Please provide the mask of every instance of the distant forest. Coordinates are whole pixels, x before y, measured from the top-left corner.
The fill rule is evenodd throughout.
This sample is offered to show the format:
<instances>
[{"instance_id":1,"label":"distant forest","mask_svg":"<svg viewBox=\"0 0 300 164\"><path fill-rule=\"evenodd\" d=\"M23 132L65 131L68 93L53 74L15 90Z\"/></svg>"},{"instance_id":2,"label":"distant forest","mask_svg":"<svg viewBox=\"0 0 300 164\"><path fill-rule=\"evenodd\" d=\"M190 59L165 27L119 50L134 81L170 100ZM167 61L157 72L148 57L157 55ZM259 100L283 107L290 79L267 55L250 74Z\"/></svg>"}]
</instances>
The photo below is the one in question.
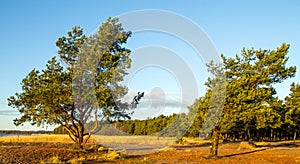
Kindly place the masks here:
<instances>
[{"instance_id":1,"label":"distant forest","mask_svg":"<svg viewBox=\"0 0 300 164\"><path fill-rule=\"evenodd\" d=\"M189 115L183 114L172 114L174 115L167 116L161 115L157 117L151 118L144 120L131 120L111 122L112 123L105 122L101 130L95 134L106 135L151 135L161 137L177 137L183 133L185 137L199 137L201 124L203 121L200 117L196 117L190 127L186 127L182 124L187 124L187 120L189 117ZM289 124L282 124L282 126L278 128L268 128L258 129L254 126L251 127L251 129L245 129L242 125L237 125L230 131L226 133L222 133L222 140L235 141L249 140L260 141L290 140L293 139L300 139L298 131L295 135L295 129L289 128ZM66 130L62 126L58 126L60 127L55 128L53 132L55 134L68 134ZM94 123L95 122L91 122L85 125L87 130L93 127ZM212 136L212 133L205 138L209 140ZM178 120L181 125L176 124L174 120ZM183 128L187 128L187 131L182 131Z\"/></svg>"},{"instance_id":2,"label":"distant forest","mask_svg":"<svg viewBox=\"0 0 300 164\"><path fill-rule=\"evenodd\" d=\"M52 131L46 131L42 130L38 131L28 131L12 130L0 130L0 134L6 134L19 135L17 134L21 135L25 135L38 134L51 134L54 132Z\"/></svg>"}]
</instances>

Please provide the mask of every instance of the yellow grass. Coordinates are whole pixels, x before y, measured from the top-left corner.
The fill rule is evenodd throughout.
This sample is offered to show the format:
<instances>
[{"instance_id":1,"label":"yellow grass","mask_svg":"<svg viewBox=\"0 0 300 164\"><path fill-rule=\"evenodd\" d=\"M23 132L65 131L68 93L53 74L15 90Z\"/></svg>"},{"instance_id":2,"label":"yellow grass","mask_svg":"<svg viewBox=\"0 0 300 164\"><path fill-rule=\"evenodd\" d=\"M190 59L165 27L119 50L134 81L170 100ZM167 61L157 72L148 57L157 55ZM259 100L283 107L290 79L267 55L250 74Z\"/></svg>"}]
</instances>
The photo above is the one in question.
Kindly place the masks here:
<instances>
[{"instance_id":1,"label":"yellow grass","mask_svg":"<svg viewBox=\"0 0 300 164\"><path fill-rule=\"evenodd\" d=\"M183 142L181 143L185 144L196 145L200 145L212 142L209 140L205 140L197 138L187 137L183 137L182 141L183 139Z\"/></svg>"},{"instance_id":2,"label":"yellow grass","mask_svg":"<svg viewBox=\"0 0 300 164\"><path fill-rule=\"evenodd\" d=\"M262 147L268 146L270 144L266 142L255 142L256 145Z\"/></svg>"},{"instance_id":3,"label":"yellow grass","mask_svg":"<svg viewBox=\"0 0 300 164\"><path fill-rule=\"evenodd\" d=\"M96 135L92 135L92 139L91 137L89 141L96 142L101 144L110 143L133 144L137 144L158 145L169 145L173 144L176 140L176 138L170 137L159 137L159 138L155 136L108 136ZM46 134L44 135L40 135L20 136L10 136L0 137L0 142L14 142L21 143L36 142L57 143L72 143L74 142L70 139L68 135L62 135Z\"/></svg>"},{"instance_id":4,"label":"yellow grass","mask_svg":"<svg viewBox=\"0 0 300 164\"><path fill-rule=\"evenodd\" d=\"M255 145L253 144L248 143L250 142L241 142L238 148L238 150L248 149L253 150L255 149Z\"/></svg>"},{"instance_id":5,"label":"yellow grass","mask_svg":"<svg viewBox=\"0 0 300 164\"><path fill-rule=\"evenodd\" d=\"M73 142L69 137L68 135L58 135L46 134L44 135L39 135L21 136L10 136L0 137L0 142L14 142L21 143L38 142L55 143L73 143Z\"/></svg>"},{"instance_id":6,"label":"yellow grass","mask_svg":"<svg viewBox=\"0 0 300 164\"><path fill-rule=\"evenodd\" d=\"M102 144L135 144L156 145L166 145L166 146L174 144L177 139L174 137L168 137L146 136L110 136L96 135L92 135L92 136L89 141L90 142L96 142ZM57 143L72 143L74 142L70 139L68 135L44 134L42 135L18 136L10 136L0 137L0 142L16 142L21 143L36 142ZM204 144L210 142L209 140L204 140L196 138L190 138L184 137L183 139L184 143L189 144Z\"/></svg>"},{"instance_id":7,"label":"yellow grass","mask_svg":"<svg viewBox=\"0 0 300 164\"><path fill-rule=\"evenodd\" d=\"M160 151L172 151L176 150L176 148L170 147L165 147L160 149L158 150Z\"/></svg>"},{"instance_id":8,"label":"yellow grass","mask_svg":"<svg viewBox=\"0 0 300 164\"><path fill-rule=\"evenodd\" d=\"M172 137L159 137L159 138L156 136L107 136L97 135L93 135L92 138L97 142L103 144L111 143L130 144L137 144L156 145L169 145L173 144L176 140L176 138Z\"/></svg>"}]
</instances>

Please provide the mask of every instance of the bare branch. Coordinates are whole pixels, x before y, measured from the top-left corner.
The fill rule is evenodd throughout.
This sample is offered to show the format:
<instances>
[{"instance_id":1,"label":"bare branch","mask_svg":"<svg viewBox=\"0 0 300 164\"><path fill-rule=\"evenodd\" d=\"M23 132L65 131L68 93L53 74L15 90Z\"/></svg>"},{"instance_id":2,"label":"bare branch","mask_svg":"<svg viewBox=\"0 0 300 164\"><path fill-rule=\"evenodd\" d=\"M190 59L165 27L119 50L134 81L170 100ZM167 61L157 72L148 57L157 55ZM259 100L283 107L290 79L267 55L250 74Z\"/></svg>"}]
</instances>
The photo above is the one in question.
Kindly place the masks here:
<instances>
[{"instance_id":1,"label":"bare branch","mask_svg":"<svg viewBox=\"0 0 300 164\"><path fill-rule=\"evenodd\" d=\"M85 117L83 121L85 124L87 122L90 116L93 109L93 108L92 104L90 107L86 109L84 113L85 113Z\"/></svg>"}]
</instances>

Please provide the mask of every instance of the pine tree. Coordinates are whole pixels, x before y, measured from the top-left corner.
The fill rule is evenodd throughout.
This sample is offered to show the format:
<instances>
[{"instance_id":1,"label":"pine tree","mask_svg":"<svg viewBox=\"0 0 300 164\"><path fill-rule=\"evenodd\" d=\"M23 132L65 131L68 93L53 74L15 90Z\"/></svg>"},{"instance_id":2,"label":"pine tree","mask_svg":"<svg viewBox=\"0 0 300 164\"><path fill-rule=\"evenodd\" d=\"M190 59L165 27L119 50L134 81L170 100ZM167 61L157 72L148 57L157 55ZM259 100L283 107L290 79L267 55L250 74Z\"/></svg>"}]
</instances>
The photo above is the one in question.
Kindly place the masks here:
<instances>
[{"instance_id":1,"label":"pine tree","mask_svg":"<svg viewBox=\"0 0 300 164\"><path fill-rule=\"evenodd\" d=\"M59 49L58 53L60 58L63 62L64 66L54 57L49 60L45 70L39 71L34 69L22 80L22 92L16 94L8 99L10 106L17 108L22 115L20 118L14 120L15 125L21 125L27 121L34 125L38 126L59 124L64 127L73 141L81 148L87 141L94 132L101 128L102 119L115 120L126 118L130 118L130 104L120 101L128 91L127 87L120 84L130 67L131 60L129 56L131 51L123 46L131 35L131 32L124 31L117 18L108 18L99 28L96 33L88 37L83 34L83 30L77 26L68 32L67 36L60 37L56 43ZM93 119L95 123L93 128L87 132L84 125ZM138 101L133 101L135 107ZM143 97L139 93L138 97Z\"/></svg>"},{"instance_id":2,"label":"pine tree","mask_svg":"<svg viewBox=\"0 0 300 164\"><path fill-rule=\"evenodd\" d=\"M300 85L298 84L293 83L292 82L290 90L292 92L285 98L286 102L285 104L287 109L286 118L287 123L289 123L291 129L294 129L294 138L293 136L294 141L295 141L297 137L297 133L299 132L300 126Z\"/></svg>"},{"instance_id":3,"label":"pine tree","mask_svg":"<svg viewBox=\"0 0 300 164\"><path fill-rule=\"evenodd\" d=\"M279 112L280 104L279 100L274 96L277 94L273 84L281 83L282 81L295 75L296 67L286 67L286 63L288 60L287 53L290 45L284 43L275 50L266 50L242 49L241 55L236 55L235 58L227 58L222 54L223 65L218 65L212 62L208 64L208 70L214 77L208 79L206 83L207 91L205 98L210 100L210 110L207 110L206 116L206 120L202 127L203 134L206 134L212 130L213 132L213 139L210 156L214 157L217 156L218 143L219 137L221 133L240 132L244 132L244 139L250 139L251 130L265 128L269 127L274 128L280 127L282 123L281 115Z\"/></svg>"}]
</instances>

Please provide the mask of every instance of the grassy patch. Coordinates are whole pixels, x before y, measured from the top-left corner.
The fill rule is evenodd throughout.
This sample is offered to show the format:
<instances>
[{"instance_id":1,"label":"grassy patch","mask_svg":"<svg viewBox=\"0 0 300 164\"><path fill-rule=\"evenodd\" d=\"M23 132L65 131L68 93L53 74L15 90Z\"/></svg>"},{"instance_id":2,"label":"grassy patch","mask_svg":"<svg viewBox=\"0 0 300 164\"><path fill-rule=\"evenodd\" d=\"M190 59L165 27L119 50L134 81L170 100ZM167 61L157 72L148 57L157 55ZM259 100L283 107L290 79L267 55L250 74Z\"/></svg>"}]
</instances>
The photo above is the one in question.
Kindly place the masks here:
<instances>
[{"instance_id":1,"label":"grassy patch","mask_svg":"<svg viewBox=\"0 0 300 164\"><path fill-rule=\"evenodd\" d=\"M95 141L102 144L112 143L129 144L137 144L156 145L169 145L173 144L176 140L176 138L174 137L166 137L148 136L106 136L98 135L94 135L92 136Z\"/></svg>"},{"instance_id":2,"label":"grassy patch","mask_svg":"<svg viewBox=\"0 0 300 164\"><path fill-rule=\"evenodd\" d=\"M48 164L52 163L59 164L63 164L64 162L60 160L58 156L55 156L50 158L46 161L41 161L41 164Z\"/></svg>"},{"instance_id":3,"label":"grassy patch","mask_svg":"<svg viewBox=\"0 0 300 164\"><path fill-rule=\"evenodd\" d=\"M182 140L182 144L187 145L199 145L208 144L212 142L209 140L205 140L197 138L185 137L183 137Z\"/></svg>"},{"instance_id":4,"label":"grassy patch","mask_svg":"<svg viewBox=\"0 0 300 164\"><path fill-rule=\"evenodd\" d=\"M52 135L46 134L44 135L40 135L22 136L10 136L0 137L0 142L21 143L27 143L36 142L53 143L74 143L69 137L68 135Z\"/></svg>"}]
</instances>

